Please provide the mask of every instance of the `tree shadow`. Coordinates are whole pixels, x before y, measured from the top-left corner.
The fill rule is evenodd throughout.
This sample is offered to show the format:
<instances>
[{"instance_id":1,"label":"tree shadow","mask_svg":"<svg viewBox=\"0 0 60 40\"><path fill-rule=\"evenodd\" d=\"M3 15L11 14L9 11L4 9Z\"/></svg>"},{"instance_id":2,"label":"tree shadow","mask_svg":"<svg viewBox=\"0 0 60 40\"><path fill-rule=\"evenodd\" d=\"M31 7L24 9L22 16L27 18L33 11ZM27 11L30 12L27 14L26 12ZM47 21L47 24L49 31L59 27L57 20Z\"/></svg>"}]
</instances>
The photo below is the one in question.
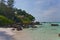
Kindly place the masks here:
<instances>
[{"instance_id":1,"label":"tree shadow","mask_svg":"<svg viewBox=\"0 0 60 40\"><path fill-rule=\"evenodd\" d=\"M0 40L14 40L14 38L10 35L6 34L6 32L4 31L0 31Z\"/></svg>"}]
</instances>

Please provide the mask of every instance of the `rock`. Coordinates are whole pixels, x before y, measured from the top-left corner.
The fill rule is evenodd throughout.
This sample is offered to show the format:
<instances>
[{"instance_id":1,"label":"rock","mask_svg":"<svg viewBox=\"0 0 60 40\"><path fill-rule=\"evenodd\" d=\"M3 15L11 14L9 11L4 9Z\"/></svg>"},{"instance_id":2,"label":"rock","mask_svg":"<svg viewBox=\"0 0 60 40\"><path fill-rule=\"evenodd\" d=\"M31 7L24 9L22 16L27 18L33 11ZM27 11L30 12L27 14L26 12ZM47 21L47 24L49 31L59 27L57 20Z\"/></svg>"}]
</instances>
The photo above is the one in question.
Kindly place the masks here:
<instances>
[{"instance_id":1,"label":"rock","mask_svg":"<svg viewBox=\"0 0 60 40\"><path fill-rule=\"evenodd\" d=\"M60 37L60 34L57 35Z\"/></svg>"},{"instance_id":2,"label":"rock","mask_svg":"<svg viewBox=\"0 0 60 40\"><path fill-rule=\"evenodd\" d=\"M41 23L40 25L42 25Z\"/></svg>"},{"instance_id":3,"label":"rock","mask_svg":"<svg viewBox=\"0 0 60 40\"><path fill-rule=\"evenodd\" d=\"M17 31L23 30L23 28L21 27L17 27Z\"/></svg>"},{"instance_id":4,"label":"rock","mask_svg":"<svg viewBox=\"0 0 60 40\"><path fill-rule=\"evenodd\" d=\"M14 31L16 29L13 28L12 30Z\"/></svg>"},{"instance_id":5,"label":"rock","mask_svg":"<svg viewBox=\"0 0 60 40\"><path fill-rule=\"evenodd\" d=\"M37 26L32 26L32 28L37 28Z\"/></svg>"},{"instance_id":6,"label":"rock","mask_svg":"<svg viewBox=\"0 0 60 40\"><path fill-rule=\"evenodd\" d=\"M51 26L60 26L57 24L51 24Z\"/></svg>"}]
</instances>

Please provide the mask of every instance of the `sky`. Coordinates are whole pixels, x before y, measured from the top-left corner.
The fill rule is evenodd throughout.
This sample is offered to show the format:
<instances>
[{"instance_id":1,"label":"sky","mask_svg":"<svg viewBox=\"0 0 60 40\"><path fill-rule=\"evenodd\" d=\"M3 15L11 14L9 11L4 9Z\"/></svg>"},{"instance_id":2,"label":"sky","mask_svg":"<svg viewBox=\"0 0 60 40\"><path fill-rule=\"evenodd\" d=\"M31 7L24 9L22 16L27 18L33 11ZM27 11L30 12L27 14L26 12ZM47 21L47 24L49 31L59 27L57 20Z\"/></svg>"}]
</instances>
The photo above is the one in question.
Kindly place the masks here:
<instances>
[{"instance_id":1,"label":"sky","mask_svg":"<svg viewBox=\"0 0 60 40\"><path fill-rule=\"evenodd\" d=\"M60 22L60 0L15 0L15 7L28 11L26 12L32 15L36 18L36 21L45 22Z\"/></svg>"}]
</instances>

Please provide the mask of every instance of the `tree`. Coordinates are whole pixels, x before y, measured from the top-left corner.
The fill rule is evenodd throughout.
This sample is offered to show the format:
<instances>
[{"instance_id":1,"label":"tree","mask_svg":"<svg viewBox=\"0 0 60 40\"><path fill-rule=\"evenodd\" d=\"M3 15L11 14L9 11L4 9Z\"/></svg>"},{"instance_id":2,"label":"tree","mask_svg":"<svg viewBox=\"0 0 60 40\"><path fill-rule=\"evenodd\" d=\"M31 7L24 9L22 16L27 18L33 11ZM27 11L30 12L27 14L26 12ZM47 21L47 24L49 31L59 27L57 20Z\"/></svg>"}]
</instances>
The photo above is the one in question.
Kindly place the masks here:
<instances>
[{"instance_id":1,"label":"tree","mask_svg":"<svg viewBox=\"0 0 60 40\"><path fill-rule=\"evenodd\" d=\"M8 3L7 7L8 7L7 13L8 12L10 16L9 18L13 19L11 18L14 16L14 12L13 8L14 4L14 0L7 0L7 5Z\"/></svg>"},{"instance_id":2,"label":"tree","mask_svg":"<svg viewBox=\"0 0 60 40\"><path fill-rule=\"evenodd\" d=\"M4 5L5 1L6 0L0 0L0 8Z\"/></svg>"},{"instance_id":3,"label":"tree","mask_svg":"<svg viewBox=\"0 0 60 40\"><path fill-rule=\"evenodd\" d=\"M15 23L28 24L35 20L35 17L28 13L24 10L12 7L14 6L14 0L7 0L7 5L5 4L5 0L1 0L0 3L0 15L2 15L6 18L12 20L14 20ZM16 11L17 14L15 14ZM0 22L3 23L3 21ZM7 22L7 21L6 20L6 22Z\"/></svg>"},{"instance_id":4,"label":"tree","mask_svg":"<svg viewBox=\"0 0 60 40\"><path fill-rule=\"evenodd\" d=\"M5 4L5 0L1 0L0 3L0 14L7 15L5 14L7 7L6 9L7 6Z\"/></svg>"},{"instance_id":5,"label":"tree","mask_svg":"<svg viewBox=\"0 0 60 40\"><path fill-rule=\"evenodd\" d=\"M13 20L7 18L7 17L0 15L0 26L3 26L8 24L12 24L13 22Z\"/></svg>"},{"instance_id":6,"label":"tree","mask_svg":"<svg viewBox=\"0 0 60 40\"><path fill-rule=\"evenodd\" d=\"M5 3L5 0L0 0L0 3Z\"/></svg>"},{"instance_id":7,"label":"tree","mask_svg":"<svg viewBox=\"0 0 60 40\"><path fill-rule=\"evenodd\" d=\"M7 1L8 7L13 8L14 4L14 0L9 0Z\"/></svg>"}]
</instances>

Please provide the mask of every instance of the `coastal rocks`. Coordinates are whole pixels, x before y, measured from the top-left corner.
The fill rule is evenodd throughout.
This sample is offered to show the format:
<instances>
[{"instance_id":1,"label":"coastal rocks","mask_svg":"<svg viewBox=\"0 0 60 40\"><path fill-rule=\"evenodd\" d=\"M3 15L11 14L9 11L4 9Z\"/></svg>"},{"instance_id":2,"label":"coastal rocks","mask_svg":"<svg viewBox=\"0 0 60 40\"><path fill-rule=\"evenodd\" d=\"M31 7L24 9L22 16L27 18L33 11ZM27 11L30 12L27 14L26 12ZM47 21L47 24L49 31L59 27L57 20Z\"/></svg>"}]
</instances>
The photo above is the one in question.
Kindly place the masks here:
<instances>
[{"instance_id":1,"label":"coastal rocks","mask_svg":"<svg viewBox=\"0 0 60 40\"><path fill-rule=\"evenodd\" d=\"M14 31L16 29L13 28L12 30Z\"/></svg>"},{"instance_id":2,"label":"coastal rocks","mask_svg":"<svg viewBox=\"0 0 60 40\"><path fill-rule=\"evenodd\" d=\"M18 31L23 30L23 27L19 26L17 26L16 30Z\"/></svg>"},{"instance_id":3,"label":"coastal rocks","mask_svg":"<svg viewBox=\"0 0 60 40\"><path fill-rule=\"evenodd\" d=\"M59 26L59 24L51 24L51 26Z\"/></svg>"},{"instance_id":4,"label":"coastal rocks","mask_svg":"<svg viewBox=\"0 0 60 40\"><path fill-rule=\"evenodd\" d=\"M37 26L32 26L32 28L37 28Z\"/></svg>"},{"instance_id":5,"label":"coastal rocks","mask_svg":"<svg viewBox=\"0 0 60 40\"><path fill-rule=\"evenodd\" d=\"M60 34L57 35L60 37Z\"/></svg>"}]
</instances>

